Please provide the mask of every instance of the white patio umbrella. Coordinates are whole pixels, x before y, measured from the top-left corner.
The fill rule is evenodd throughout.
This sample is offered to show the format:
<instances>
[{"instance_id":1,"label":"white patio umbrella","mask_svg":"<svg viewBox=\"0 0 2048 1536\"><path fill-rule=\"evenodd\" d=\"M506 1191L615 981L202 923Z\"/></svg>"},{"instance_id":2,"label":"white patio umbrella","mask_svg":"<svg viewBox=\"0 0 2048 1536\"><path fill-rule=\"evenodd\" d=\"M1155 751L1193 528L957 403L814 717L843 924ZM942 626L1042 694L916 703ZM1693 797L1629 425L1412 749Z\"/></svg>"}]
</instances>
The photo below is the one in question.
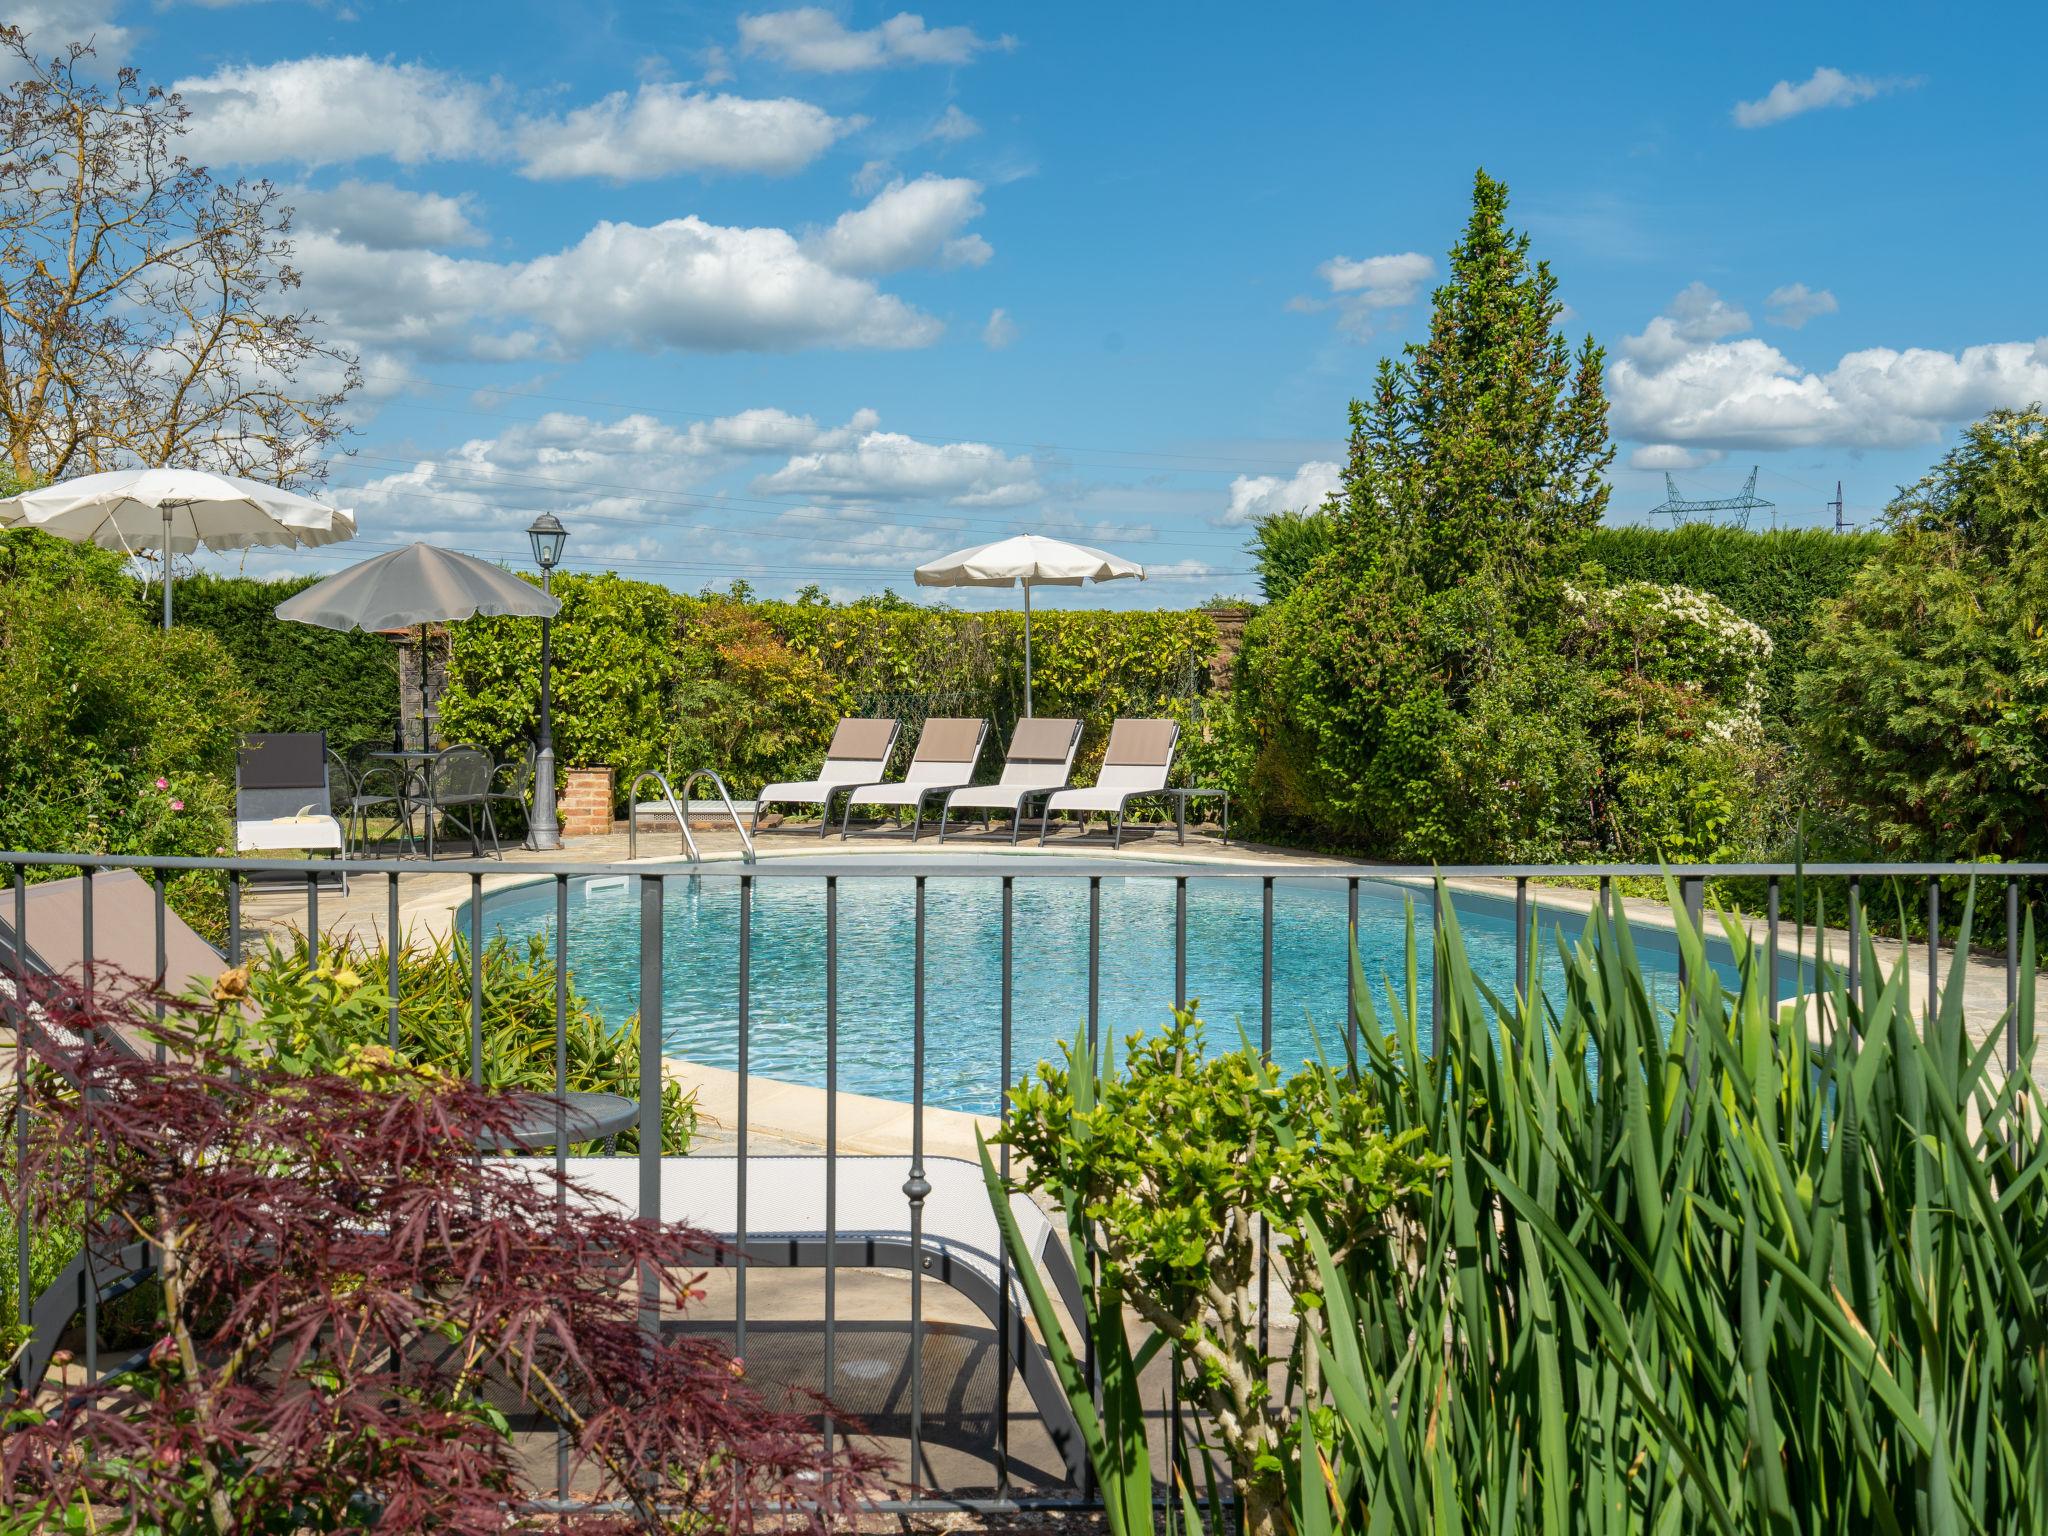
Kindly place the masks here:
<instances>
[{"instance_id":1,"label":"white patio umbrella","mask_svg":"<svg viewBox=\"0 0 2048 1536\"><path fill-rule=\"evenodd\" d=\"M0 499L0 526L35 528L68 540L129 552L155 547L164 553L164 626L172 625L171 555L203 548L223 550L262 546L321 546L350 539L357 533L354 513L278 487L243 478L201 470L156 468L111 471L83 476Z\"/></svg>"},{"instance_id":2,"label":"white patio umbrella","mask_svg":"<svg viewBox=\"0 0 2048 1536\"><path fill-rule=\"evenodd\" d=\"M1026 718L1032 715L1031 680L1031 589L1035 586L1072 586L1123 578L1145 579L1143 566L1103 551L1037 535L1020 535L955 552L915 568L915 582L923 586L957 586L1024 587Z\"/></svg>"}]
</instances>

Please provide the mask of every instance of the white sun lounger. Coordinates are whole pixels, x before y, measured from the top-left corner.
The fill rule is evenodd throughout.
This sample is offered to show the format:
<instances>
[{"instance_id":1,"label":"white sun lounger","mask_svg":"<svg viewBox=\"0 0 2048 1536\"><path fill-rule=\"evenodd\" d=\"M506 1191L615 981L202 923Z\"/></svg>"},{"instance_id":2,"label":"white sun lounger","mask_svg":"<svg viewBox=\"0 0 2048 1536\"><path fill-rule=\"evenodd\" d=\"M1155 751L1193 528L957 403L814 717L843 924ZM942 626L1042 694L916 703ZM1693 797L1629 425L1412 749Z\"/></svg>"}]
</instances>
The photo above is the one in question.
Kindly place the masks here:
<instances>
[{"instance_id":1,"label":"white sun lounger","mask_svg":"<svg viewBox=\"0 0 2048 1536\"><path fill-rule=\"evenodd\" d=\"M1219 790L1168 788L1167 783L1181 728L1171 719L1119 719L1113 724L1096 787L1060 789L1047 798L1041 822L1041 845L1048 839L1052 815L1062 811L1081 816L1083 836L1088 822L1099 812L1112 817L1113 845L1120 848L1125 812L1131 800L1163 797L1177 801L1176 823L1184 843L1186 800L1191 797L1225 793ZM1227 839L1227 798L1224 819Z\"/></svg>"},{"instance_id":2,"label":"white sun lounger","mask_svg":"<svg viewBox=\"0 0 2048 1536\"><path fill-rule=\"evenodd\" d=\"M702 1154L660 1159L660 1219L691 1225L740 1248L738 1180L746 1172L748 1220L743 1246L749 1265L820 1268L830 1260L840 1267L917 1271L954 1289L977 1307L995 1328L1003 1325L1001 1239L979 1166L962 1158L932 1157L923 1160L926 1183L921 1239L913 1243L904 1186L909 1164L903 1156L838 1155L833 1232L826 1221L828 1158L815 1155L718 1155ZM1027 1326L1030 1307L1012 1271L1008 1307L1011 1353L1071 1477L1080 1479L1085 1454L1065 1396L1038 1340ZM1080 1289L1062 1235L1028 1195L1011 1194L1009 1207L1037 1263L1072 1319L1081 1317ZM566 1178L589 1200L611 1200L630 1213L639 1211L640 1163L635 1156L566 1158ZM552 1179L555 1165L551 1158L527 1161L535 1178ZM706 1262L729 1265L731 1253L714 1253Z\"/></svg>"},{"instance_id":3,"label":"white sun lounger","mask_svg":"<svg viewBox=\"0 0 2048 1536\"><path fill-rule=\"evenodd\" d=\"M1081 720L1055 717L1030 717L1018 721L1008 748L1003 774L997 785L960 788L948 794L942 805L939 838L943 843L949 815L960 809L1001 810L1012 814L1011 842L1015 842L1033 799L1066 786L1082 732Z\"/></svg>"},{"instance_id":4,"label":"white sun lounger","mask_svg":"<svg viewBox=\"0 0 2048 1536\"><path fill-rule=\"evenodd\" d=\"M884 718L850 718L839 721L818 776L810 781L775 783L764 786L756 797L752 830L758 830L762 810L771 803L814 804L822 806L823 815L818 835L824 836L829 829L833 800L843 790L880 781L885 773L900 728L897 720Z\"/></svg>"},{"instance_id":5,"label":"white sun lounger","mask_svg":"<svg viewBox=\"0 0 2048 1536\"><path fill-rule=\"evenodd\" d=\"M985 720L978 718L929 718L921 730L915 753L902 782L864 784L848 789L842 825L842 841L848 836L854 805L913 806L912 842L920 836L922 818L930 798L970 784L989 729Z\"/></svg>"}]
</instances>

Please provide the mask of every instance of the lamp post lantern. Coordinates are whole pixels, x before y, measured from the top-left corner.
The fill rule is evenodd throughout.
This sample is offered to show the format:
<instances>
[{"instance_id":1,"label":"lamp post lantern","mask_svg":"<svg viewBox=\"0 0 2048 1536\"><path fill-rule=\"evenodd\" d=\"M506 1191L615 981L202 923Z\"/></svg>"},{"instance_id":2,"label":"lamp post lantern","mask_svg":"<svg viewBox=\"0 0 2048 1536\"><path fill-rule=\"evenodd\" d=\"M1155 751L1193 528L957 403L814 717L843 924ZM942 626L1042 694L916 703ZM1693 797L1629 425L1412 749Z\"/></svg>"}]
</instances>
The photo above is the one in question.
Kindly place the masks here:
<instances>
[{"instance_id":1,"label":"lamp post lantern","mask_svg":"<svg viewBox=\"0 0 2048 1536\"><path fill-rule=\"evenodd\" d=\"M541 678L539 739L536 754L532 814L525 846L535 851L555 851L563 847L556 809L556 781L551 719L551 619L541 618ZM550 592L551 572L560 559L567 536L566 527L550 512L542 512L527 530L535 560L541 571L543 593Z\"/></svg>"}]
</instances>

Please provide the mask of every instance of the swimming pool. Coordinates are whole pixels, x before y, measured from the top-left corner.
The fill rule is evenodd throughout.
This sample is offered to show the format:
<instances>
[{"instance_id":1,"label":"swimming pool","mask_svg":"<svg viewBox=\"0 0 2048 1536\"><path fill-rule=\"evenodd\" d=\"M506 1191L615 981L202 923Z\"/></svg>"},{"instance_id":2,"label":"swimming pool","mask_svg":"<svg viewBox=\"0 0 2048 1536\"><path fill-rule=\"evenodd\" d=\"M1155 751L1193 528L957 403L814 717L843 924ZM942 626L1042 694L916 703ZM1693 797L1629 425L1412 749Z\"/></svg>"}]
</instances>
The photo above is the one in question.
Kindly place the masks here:
<instances>
[{"instance_id":1,"label":"swimming pool","mask_svg":"<svg viewBox=\"0 0 2048 1536\"><path fill-rule=\"evenodd\" d=\"M947 875L944 854L928 860L926 959L926 1102L936 1106L989 1113L999 1105L1001 884L996 878ZM905 1100L911 1097L914 947L912 882L850 873L839 860L838 1081L843 1090ZM825 1083L823 871L815 878L756 879L750 925L749 1071L757 1075L820 1087ZM726 875L670 877L664 915L663 1043L666 1054L724 1068L737 1067L738 882ZM1014 891L1012 1080L1071 1038L1087 1017L1089 888L1085 878L1031 878L1031 860L1019 857ZM1273 1006L1275 1060L1289 1067L1312 1056L1316 1036L1338 1051L1346 1014L1346 893L1342 883L1280 880L1274 885ZM1205 878L1189 867L1187 990L1199 1001L1212 1047L1235 1046L1239 1027L1256 1043L1261 1025L1261 889L1259 880ZM1173 881L1105 874L1101 886L1100 1027L1121 1035L1164 1025L1174 994L1175 895ZM611 1021L638 1008L639 908L631 888L571 882L567 950L576 988ZM1402 987L1407 902L1416 902L1424 1017L1429 1016L1428 892L1368 879L1359 886L1360 959L1379 999L1384 975ZM1459 894L1455 904L1477 972L1504 995L1514 986L1513 902ZM484 930L519 941L554 932L553 885L542 882L485 897ZM1653 990L1667 1004L1676 993L1677 951L1668 931L1638 930L1634 939ZM1575 910L1546 911L1533 891L1548 989L1562 988L1554 933L1576 937L1585 919ZM1717 941L1715 967L1733 982L1732 958Z\"/></svg>"}]
</instances>

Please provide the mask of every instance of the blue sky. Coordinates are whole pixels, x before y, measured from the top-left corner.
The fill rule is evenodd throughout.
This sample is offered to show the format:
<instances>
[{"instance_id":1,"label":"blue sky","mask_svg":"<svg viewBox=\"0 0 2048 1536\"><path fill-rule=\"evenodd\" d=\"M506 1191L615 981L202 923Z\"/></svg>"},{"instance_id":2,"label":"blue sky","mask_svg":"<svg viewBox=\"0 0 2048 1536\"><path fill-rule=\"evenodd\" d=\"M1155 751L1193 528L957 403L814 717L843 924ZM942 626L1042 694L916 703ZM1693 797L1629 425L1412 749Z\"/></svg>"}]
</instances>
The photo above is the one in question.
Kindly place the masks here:
<instances>
[{"instance_id":1,"label":"blue sky","mask_svg":"<svg viewBox=\"0 0 2048 1536\"><path fill-rule=\"evenodd\" d=\"M247 568L323 568L415 537L520 560L525 522L548 506L572 525L571 564L618 567L689 590L743 576L764 592L907 590L919 559L1023 528L1060 532L1143 560L1154 576L1060 600L1175 605L1251 588L1243 522L1257 511L1319 497L1342 457L1346 403L1383 355L1419 333L1480 164L1510 183L1516 215L1558 274L1572 329L1606 345L1618 456L1610 521L1636 521L1663 498L1666 468L1688 495L1730 494L1756 463L1782 524L1818 524L1839 478L1852 520L1866 520L1982 410L2048 396L2048 130L2038 75L2048 22L2004 11L1995 40L1930 13L1759 8L1655 15L1632 9L1292 7L523 5L37 0L0 9L46 43L91 31L103 56L183 91L196 159L293 189L307 302L365 360L356 434L331 483L362 519L356 546Z\"/></svg>"}]
</instances>

